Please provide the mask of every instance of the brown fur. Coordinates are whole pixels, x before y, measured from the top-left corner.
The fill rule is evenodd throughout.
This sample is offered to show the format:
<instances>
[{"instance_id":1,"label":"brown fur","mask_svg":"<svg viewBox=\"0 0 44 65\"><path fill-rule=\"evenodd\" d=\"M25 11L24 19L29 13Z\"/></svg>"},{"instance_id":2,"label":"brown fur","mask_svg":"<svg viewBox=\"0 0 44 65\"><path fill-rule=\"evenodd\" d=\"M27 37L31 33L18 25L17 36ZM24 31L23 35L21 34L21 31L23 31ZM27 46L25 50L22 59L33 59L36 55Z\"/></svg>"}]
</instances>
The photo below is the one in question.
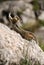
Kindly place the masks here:
<instances>
[{"instance_id":1,"label":"brown fur","mask_svg":"<svg viewBox=\"0 0 44 65\"><path fill-rule=\"evenodd\" d=\"M32 39L36 41L37 43L37 40L35 36L32 32L27 31L21 28L17 25L17 23L19 19L18 17L16 17L12 18L11 22L12 20L14 30L16 30L16 32L20 33L22 37L26 39L27 40L32 40Z\"/></svg>"}]
</instances>

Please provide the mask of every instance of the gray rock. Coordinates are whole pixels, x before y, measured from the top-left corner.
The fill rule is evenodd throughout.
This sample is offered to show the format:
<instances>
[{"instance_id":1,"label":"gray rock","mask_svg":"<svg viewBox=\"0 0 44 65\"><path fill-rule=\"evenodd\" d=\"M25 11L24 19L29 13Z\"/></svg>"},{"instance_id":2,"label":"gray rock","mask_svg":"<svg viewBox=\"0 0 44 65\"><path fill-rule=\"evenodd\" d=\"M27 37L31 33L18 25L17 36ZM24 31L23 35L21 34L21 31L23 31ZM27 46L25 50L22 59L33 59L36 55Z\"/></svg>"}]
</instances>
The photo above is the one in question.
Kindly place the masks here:
<instances>
[{"instance_id":1,"label":"gray rock","mask_svg":"<svg viewBox=\"0 0 44 65\"><path fill-rule=\"evenodd\" d=\"M41 13L39 17L37 18L40 20L44 21L44 11L41 11Z\"/></svg>"},{"instance_id":2,"label":"gray rock","mask_svg":"<svg viewBox=\"0 0 44 65\"><path fill-rule=\"evenodd\" d=\"M21 59L25 59L25 56L28 61L29 61L30 58L33 65L35 65L33 64L37 61L39 61L41 65L43 65L44 63L44 53L41 49L36 42L36 41L33 40L29 41L26 40L22 38L20 34L12 30L11 30L6 26L0 23L0 65L2 64L3 65L8 65L17 64L21 65L19 64Z\"/></svg>"}]
</instances>

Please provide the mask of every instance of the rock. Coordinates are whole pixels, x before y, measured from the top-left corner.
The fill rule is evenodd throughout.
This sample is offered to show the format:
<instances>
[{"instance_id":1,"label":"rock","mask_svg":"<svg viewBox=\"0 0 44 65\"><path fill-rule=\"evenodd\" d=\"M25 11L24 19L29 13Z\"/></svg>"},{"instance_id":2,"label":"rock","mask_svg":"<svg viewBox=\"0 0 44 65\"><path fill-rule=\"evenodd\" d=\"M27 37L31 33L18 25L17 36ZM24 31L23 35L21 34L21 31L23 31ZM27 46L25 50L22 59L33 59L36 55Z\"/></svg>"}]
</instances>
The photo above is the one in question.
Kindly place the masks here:
<instances>
[{"instance_id":1,"label":"rock","mask_svg":"<svg viewBox=\"0 0 44 65\"><path fill-rule=\"evenodd\" d=\"M41 11L41 13L39 17L37 18L40 20L44 21L44 11Z\"/></svg>"},{"instance_id":2,"label":"rock","mask_svg":"<svg viewBox=\"0 0 44 65\"><path fill-rule=\"evenodd\" d=\"M30 58L31 62L33 65L37 62L38 62L42 65L44 65L44 53L41 49L36 42L36 41L33 40L29 41L22 38L20 34L14 31L9 29L6 25L0 23L0 65L10 65L19 64L20 65L20 63L21 59L25 59L25 56L28 61L29 61ZM37 63L37 65L38 65L38 64Z\"/></svg>"}]
</instances>

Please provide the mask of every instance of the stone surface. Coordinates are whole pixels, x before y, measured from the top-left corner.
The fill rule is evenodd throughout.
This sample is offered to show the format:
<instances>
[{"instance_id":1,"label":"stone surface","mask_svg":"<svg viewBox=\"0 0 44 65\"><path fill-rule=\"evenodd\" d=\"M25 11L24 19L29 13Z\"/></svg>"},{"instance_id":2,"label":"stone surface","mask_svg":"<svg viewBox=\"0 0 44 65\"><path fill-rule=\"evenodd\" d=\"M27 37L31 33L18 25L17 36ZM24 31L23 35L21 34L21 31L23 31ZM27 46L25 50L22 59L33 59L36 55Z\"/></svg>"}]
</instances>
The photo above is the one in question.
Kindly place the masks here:
<instances>
[{"instance_id":1,"label":"stone surface","mask_svg":"<svg viewBox=\"0 0 44 65\"><path fill-rule=\"evenodd\" d=\"M11 30L6 26L0 23L0 65L2 64L5 65L3 64L7 65L11 65L12 63L15 64L19 64L19 63L21 59L25 59L26 54L27 56L28 61L30 58L32 62L33 65L33 61L35 64L35 61L39 61L41 65L43 65L44 63L44 53L41 49L36 42L37 41L31 40L33 41L28 41L22 38L20 34L12 30Z\"/></svg>"},{"instance_id":2,"label":"stone surface","mask_svg":"<svg viewBox=\"0 0 44 65\"><path fill-rule=\"evenodd\" d=\"M44 21L44 11L41 11L41 13L39 17L38 16L39 20L40 20Z\"/></svg>"}]
</instances>

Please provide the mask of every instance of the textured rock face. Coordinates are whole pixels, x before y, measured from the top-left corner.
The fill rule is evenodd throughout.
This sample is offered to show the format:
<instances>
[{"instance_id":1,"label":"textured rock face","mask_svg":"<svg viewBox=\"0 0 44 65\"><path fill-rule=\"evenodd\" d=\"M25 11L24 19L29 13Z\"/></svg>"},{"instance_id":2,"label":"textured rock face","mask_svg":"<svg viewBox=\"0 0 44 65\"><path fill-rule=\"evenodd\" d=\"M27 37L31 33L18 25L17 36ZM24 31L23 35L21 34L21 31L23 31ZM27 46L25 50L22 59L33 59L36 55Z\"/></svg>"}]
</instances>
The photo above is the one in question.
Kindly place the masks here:
<instances>
[{"instance_id":1,"label":"textured rock face","mask_svg":"<svg viewBox=\"0 0 44 65\"><path fill-rule=\"evenodd\" d=\"M21 34L16 33L16 32L11 30L6 26L0 23L0 65L2 64L5 65L11 65L12 63L15 64L19 64L19 63L21 59L25 59L26 54L27 56L28 61L30 58L32 62L33 65L33 61L35 64L35 61L39 61L41 65L43 65L44 63L44 53L36 43L34 40L30 41L28 41L24 39L19 35Z\"/></svg>"},{"instance_id":2,"label":"textured rock face","mask_svg":"<svg viewBox=\"0 0 44 65\"><path fill-rule=\"evenodd\" d=\"M12 62L16 63L14 62L18 63L21 57L22 58L23 57L22 54L23 48L21 46L21 53L20 50L19 51L21 45L23 45L23 43L24 45L23 40L21 40L21 37L20 37L19 33L17 37L16 32L12 31L8 28L5 26L1 24L0 27L1 25L0 30L1 28L0 33L0 57L1 55L0 60L4 60L3 61L8 63L11 62L12 64ZM20 39L21 41L23 42L20 42ZM19 43L20 43L22 44L20 45ZM19 49L18 48L19 46Z\"/></svg>"}]
</instances>

